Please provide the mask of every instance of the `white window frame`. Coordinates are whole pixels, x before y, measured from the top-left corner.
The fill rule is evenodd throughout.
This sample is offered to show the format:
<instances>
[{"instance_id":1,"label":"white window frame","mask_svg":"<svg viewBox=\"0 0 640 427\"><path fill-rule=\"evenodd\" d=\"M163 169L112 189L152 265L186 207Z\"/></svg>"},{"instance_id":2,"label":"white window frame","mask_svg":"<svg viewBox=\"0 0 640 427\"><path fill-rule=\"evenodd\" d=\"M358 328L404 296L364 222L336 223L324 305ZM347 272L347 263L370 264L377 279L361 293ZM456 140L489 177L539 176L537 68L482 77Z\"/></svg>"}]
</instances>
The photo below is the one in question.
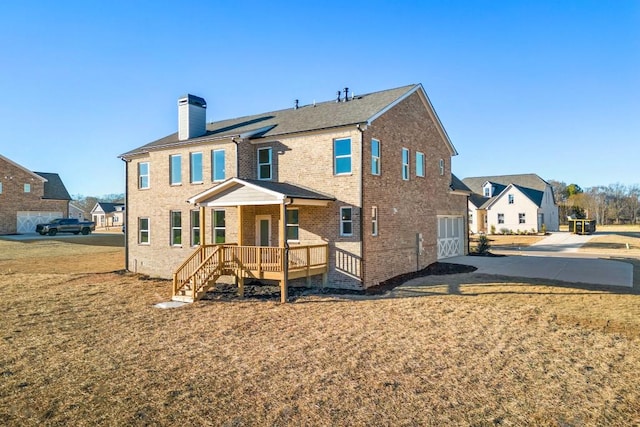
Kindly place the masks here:
<instances>
[{"instance_id":1,"label":"white window frame","mask_svg":"<svg viewBox=\"0 0 640 427\"><path fill-rule=\"evenodd\" d=\"M512 194L508 194L508 204L514 204L514 195Z\"/></svg>"},{"instance_id":2,"label":"white window frame","mask_svg":"<svg viewBox=\"0 0 640 427\"><path fill-rule=\"evenodd\" d=\"M216 209L212 211L212 226L213 234L212 238L213 244L221 244L226 242L226 209ZM224 222L222 226L217 225L216 218L216 212L222 212ZM223 231L223 240L220 242L217 241L217 237L218 231ZM243 244L240 241L239 244Z\"/></svg>"},{"instance_id":3,"label":"white window frame","mask_svg":"<svg viewBox=\"0 0 640 427\"><path fill-rule=\"evenodd\" d=\"M263 147L257 149L257 176L258 180L271 180L273 176L273 155L272 147ZM267 151L269 155L268 158L268 162L260 162L260 153L263 151ZM269 166L269 177L262 177L262 166Z\"/></svg>"},{"instance_id":4,"label":"white window frame","mask_svg":"<svg viewBox=\"0 0 640 427\"><path fill-rule=\"evenodd\" d=\"M201 241L200 218L200 209L195 209L190 211L190 242L192 247L200 245ZM194 221L194 216L197 216L197 224L195 220ZM195 240L197 235L197 241Z\"/></svg>"},{"instance_id":5,"label":"white window frame","mask_svg":"<svg viewBox=\"0 0 640 427\"><path fill-rule=\"evenodd\" d=\"M150 162L138 162L138 189L146 189L150 188ZM141 170L144 165L146 168L146 173L143 174Z\"/></svg>"},{"instance_id":6,"label":"white window frame","mask_svg":"<svg viewBox=\"0 0 640 427\"><path fill-rule=\"evenodd\" d=\"M339 233L341 237L349 237L353 236L353 207L349 206L340 207L340 228ZM344 230L345 225L349 224L351 229L351 233L346 233ZM342 213L347 210L350 212L349 219L344 219L345 215Z\"/></svg>"},{"instance_id":7,"label":"white window frame","mask_svg":"<svg viewBox=\"0 0 640 427\"><path fill-rule=\"evenodd\" d=\"M445 172L445 163L444 159L440 159L439 162L439 171L441 176L443 176Z\"/></svg>"},{"instance_id":8,"label":"white window frame","mask_svg":"<svg viewBox=\"0 0 640 427\"><path fill-rule=\"evenodd\" d=\"M353 169L352 158L352 147L351 138L337 138L339 139L334 139L333 144L334 169L334 175L348 175L352 174ZM338 143L348 141L349 152L348 154L344 154L336 155L336 146ZM339 159L349 159L349 171L344 171L338 172L337 164Z\"/></svg>"},{"instance_id":9,"label":"white window frame","mask_svg":"<svg viewBox=\"0 0 640 427\"><path fill-rule=\"evenodd\" d=\"M203 152L191 152L189 157L190 165L190 183L195 184L199 184L203 183ZM200 178L199 180L195 179L194 174L196 170L194 167L194 157L199 155L200 159L200 165L199 172Z\"/></svg>"},{"instance_id":10,"label":"white window frame","mask_svg":"<svg viewBox=\"0 0 640 427\"><path fill-rule=\"evenodd\" d=\"M211 157L212 165L211 163L212 173L212 182L217 182L224 181L226 178L225 164L226 158L225 160L226 154L224 149L215 149L217 150L212 150L211 154L212 158ZM222 157L222 170L219 170L219 168L216 168L216 156L221 153ZM222 178L216 177L219 172Z\"/></svg>"},{"instance_id":11,"label":"white window frame","mask_svg":"<svg viewBox=\"0 0 640 427\"><path fill-rule=\"evenodd\" d=\"M372 175L380 176L381 172L381 144L379 140L372 138L371 143L371 171ZM374 153L374 147L377 147L377 154Z\"/></svg>"},{"instance_id":12,"label":"white window frame","mask_svg":"<svg viewBox=\"0 0 640 427\"><path fill-rule=\"evenodd\" d=\"M372 236L378 236L379 234L379 225L378 210L377 206L372 206L371 214L372 226Z\"/></svg>"},{"instance_id":13,"label":"white window frame","mask_svg":"<svg viewBox=\"0 0 640 427\"><path fill-rule=\"evenodd\" d=\"M170 213L170 245L174 247L182 247L182 211L176 211L172 210ZM176 225L174 222L174 214L179 214L180 224ZM175 238L179 236L179 242L177 242ZM179 231L179 234L176 234L176 231Z\"/></svg>"},{"instance_id":14,"label":"white window frame","mask_svg":"<svg viewBox=\"0 0 640 427\"><path fill-rule=\"evenodd\" d=\"M410 159L410 150L406 148L402 148L402 179L406 181L410 179L410 171L409 167Z\"/></svg>"},{"instance_id":15,"label":"white window frame","mask_svg":"<svg viewBox=\"0 0 640 427\"><path fill-rule=\"evenodd\" d=\"M169 171L170 185L173 186L182 185L182 155L180 154L169 155ZM176 164L178 168L176 176L174 176L174 160L177 160L177 164Z\"/></svg>"},{"instance_id":16,"label":"white window frame","mask_svg":"<svg viewBox=\"0 0 640 427\"><path fill-rule=\"evenodd\" d=\"M419 177L425 177L425 158L424 153L420 152L416 152L415 161L416 159L416 176Z\"/></svg>"},{"instance_id":17,"label":"white window frame","mask_svg":"<svg viewBox=\"0 0 640 427\"><path fill-rule=\"evenodd\" d=\"M297 242L300 240L299 231L299 224L300 220L299 215L299 208L288 208L286 211L286 235L287 241ZM289 222L289 212L293 212L293 211L297 212L297 223ZM296 238L289 238L289 229L296 229Z\"/></svg>"},{"instance_id":18,"label":"white window frame","mask_svg":"<svg viewBox=\"0 0 640 427\"><path fill-rule=\"evenodd\" d=\"M31 184L29 183L25 183L23 189L25 194L26 193L30 193L31 191Z\"/></svg>"},{"instance_id":19,"label":"white window frame","mask_svg":"<svg viewBox=\"0 0 640 427\"><path fill-rule=\"evenodd\" d=\"M138 244L141 245L150 245L150 218L148 217L138 217ZM142 220L146 220L146 228L142 227ZM143 235L146 234L146 241L143 241Z\"/></svg>"},{"instance_id":20,"label":"white window frame","mask_svg":"<svg viewBox=\"0 0 640 427\"><path fill-rule=\"evenodd\" d=\"M3 186L1 180L0 182L0 194L2 194L3 190Z\"/></svg>"},{"instance_id":21,"label":"white window frame","mask_svg":"<svg viewBox=\"0 0 640 427\"><path fill-rule=\"evenodd\" d=\"M504 224L504 213L498 213L497 216L497 223L500 224Z\"/></svg>"},{"instance_id":22,"label":"white window frame","mask_svg":"<svg viewBox=\"0 0 640 427\"><path fill-rule=\"evenodd\" d=\"M519 212L518 217L519 224L526 224L526 213L520 213Z\"/></svg>"}]
</instances>

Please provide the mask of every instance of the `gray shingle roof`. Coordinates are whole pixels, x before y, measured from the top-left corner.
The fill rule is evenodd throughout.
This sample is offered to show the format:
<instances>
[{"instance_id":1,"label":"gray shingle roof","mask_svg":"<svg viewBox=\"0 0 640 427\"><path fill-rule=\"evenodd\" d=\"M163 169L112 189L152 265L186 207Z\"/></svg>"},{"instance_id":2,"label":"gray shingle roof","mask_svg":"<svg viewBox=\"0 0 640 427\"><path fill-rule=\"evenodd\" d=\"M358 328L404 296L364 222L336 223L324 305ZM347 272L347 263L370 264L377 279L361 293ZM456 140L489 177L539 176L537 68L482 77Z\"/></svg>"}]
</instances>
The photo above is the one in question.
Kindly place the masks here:
<instances>
[{"instance_id":1,"label":"gray shingle roof","mask_svg":"<svg viewBox=\"0 0 640 427\"><path fill-rule=\"evenodd\" d=\"M97 206L98 204L102 209L104 213L111 213L115 211L116 211L116 207L124 206L124 204L122 203L101 202L100 202L97 202Z\"/></svg>"},{"instance_id":2,"label":"gray shingle roof","mask_svg":"<svg viewBox=\"0 0 640 427\"><path fill-rule=\"evenodd\" d=\"M502 186L502 189L497 189L497 194L506 188L509 184L514 184L523 187L529 188L540 191L544 191L548 183L536 174L518 174L516 175L482 176L478 177L469 177L462 180L472 191L479 194L483 194L482 187L484 183L488 181Z\"/></svg>"},{"instance_id":3,"label":"gray shingle roof","mask_svg":"<svg viewBox=\"0 0 640 427\"><path fill-rule=\"evenodd\" d=\"M472 192L472 190L468 187L456 176L452 173L451 176L451 181L450 188L455 191L459 191Z\"/></svg>"},{"instance_id":4,"label":"gray shingle roof","mask_svg":"<svg viewBox=\"0 0 640 427\"><path fill-rule=\"evenodd\" d=\"M67 190L58 174L54 173L33 172L36 174L47 180L44 184L44 199L67 200L72 200Z\"/></svg>"},{"instance_id":5,"label":"gray shingle roof","mask_svg":"<svg viewBox=\"0 0 640 427\"><path fill-rule=\"evenodd\" d=\"M394 102L422 86L418 84L414 84L397 88L362 95L358 95L346 102L339 102L331 101L301 106L297 109L292 108L215 122L206 124L207 132L204 136L184 141L179 141L177 132L137 148L121 155L125 157L175 145L191 144L211 139L220 139L233 137L248 133L255 137L270 137L305 131L325 129L366 122Z\"/></svg>"}]
</instances>

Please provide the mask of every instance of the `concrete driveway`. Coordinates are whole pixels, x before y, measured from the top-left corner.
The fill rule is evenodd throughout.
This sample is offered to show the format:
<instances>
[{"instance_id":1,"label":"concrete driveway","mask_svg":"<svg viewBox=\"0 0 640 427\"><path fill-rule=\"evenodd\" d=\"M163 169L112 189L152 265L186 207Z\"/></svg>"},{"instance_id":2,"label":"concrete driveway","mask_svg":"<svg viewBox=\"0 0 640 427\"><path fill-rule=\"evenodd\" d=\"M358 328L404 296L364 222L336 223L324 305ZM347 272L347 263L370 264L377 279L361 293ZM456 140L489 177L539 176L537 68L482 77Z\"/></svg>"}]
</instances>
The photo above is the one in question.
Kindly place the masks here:
<instances>
[{"instance_id":1,"label":"concrete driveway","mask_svg":"<svg viewBox=\"0 0 640 427\"><path fill-rule=\"evenodd\" d=\"M571 234L567 232L557 232L531 246L517 250L501 251L497 250L493 253L507 255L502 257L462 256L447 259L441 262L447 262L474 266L478 268L477 273L507 276L557 280L572 283L578 283L628 287L633 287L633 265L624 262L597 258L598 254L577 254L578 249L593 236L582 236Z\"/></svg>"}]
</instances>

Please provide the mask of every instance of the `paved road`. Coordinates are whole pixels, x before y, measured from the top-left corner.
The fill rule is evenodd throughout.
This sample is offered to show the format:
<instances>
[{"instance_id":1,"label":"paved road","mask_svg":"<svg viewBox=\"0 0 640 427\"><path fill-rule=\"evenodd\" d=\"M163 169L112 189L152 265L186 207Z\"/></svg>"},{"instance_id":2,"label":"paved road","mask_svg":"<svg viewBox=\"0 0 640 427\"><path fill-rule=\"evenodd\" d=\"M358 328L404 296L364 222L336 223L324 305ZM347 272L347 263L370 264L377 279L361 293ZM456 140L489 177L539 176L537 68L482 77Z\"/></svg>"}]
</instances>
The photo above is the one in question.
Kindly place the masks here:
<instances>
[{"instance_id":1,"label":"paved road","mask_svg":"<svg viewBox=\"0 0 640 427\"><path fill-rule=\"evenodd\" d=\"M559 232L553 234L531 246L517 250L499 251L494 252L507 255L503 257L462 256L447 259L446 261L459 264L472 265L478 268L477 273L501 275L507 276L558 280L573 283L580 283L616 286L633 287L633 266L628 263L597 258L594 254L579 254L577 250L593 236L584 236L574 235L567 232Z\"/></svg>"}]
</instances>

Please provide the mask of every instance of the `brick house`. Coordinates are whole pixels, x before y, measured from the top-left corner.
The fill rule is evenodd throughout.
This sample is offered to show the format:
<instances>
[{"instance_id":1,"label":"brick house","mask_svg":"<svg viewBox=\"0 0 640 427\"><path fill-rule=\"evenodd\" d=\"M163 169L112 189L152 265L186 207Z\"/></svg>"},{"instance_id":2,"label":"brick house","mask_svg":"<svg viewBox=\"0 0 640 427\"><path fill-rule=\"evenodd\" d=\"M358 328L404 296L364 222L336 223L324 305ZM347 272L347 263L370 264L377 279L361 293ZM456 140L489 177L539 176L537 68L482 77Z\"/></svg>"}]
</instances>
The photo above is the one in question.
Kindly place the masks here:
<instances>
[{"instance_id":1,"label":"brick house","mask_svg":"<svg viewBox=\"0 0 640 427\"><path fill-rule=\"evenodd\" d=\"M469 227L472 233L488 233L494 230L497 234L504 231L513 232L539 232L545 229L549 231L559 231L559 218L558 207L555 202L552 186L536 174L516 174L514 175L486 176L464 178L463 183L474 192L469 196Z\"/></svg>"},{"instance_id":2,"label":"brick house","mask_svg":"<svg viewBox=\"0 0 640 427\"><path fill-rule=\"evenodd\" d=\"M245 278L280 281L284 300L288 283L359 289L375 286L394 276L421 269L443 258L463 254L468 250L466 224L468 189L451 174L451 157L457 153L420 84L355 96L349 94L347 89L334 100L281 110L206 124L206 101L190 94L178 100L178 132L120 155L126 165L127 267L130 271L174 279L174 294L177 298L186 286L195 298L214 278L233 275L241 293Z\"/></svg>"},{"instance_id":3,"label":"brick house","mask_svg":"<svg viewBox=\"0 0 640 427\"><path fill-rule=\"evenodd\" d=\"M58 174L54 173L33 172L5 157L0 154L0 234L9 234L35 232L36 223L47 222L52 219L67 217L69 213L69 203L71 198Z\"/></svg>"}]
</instances>

